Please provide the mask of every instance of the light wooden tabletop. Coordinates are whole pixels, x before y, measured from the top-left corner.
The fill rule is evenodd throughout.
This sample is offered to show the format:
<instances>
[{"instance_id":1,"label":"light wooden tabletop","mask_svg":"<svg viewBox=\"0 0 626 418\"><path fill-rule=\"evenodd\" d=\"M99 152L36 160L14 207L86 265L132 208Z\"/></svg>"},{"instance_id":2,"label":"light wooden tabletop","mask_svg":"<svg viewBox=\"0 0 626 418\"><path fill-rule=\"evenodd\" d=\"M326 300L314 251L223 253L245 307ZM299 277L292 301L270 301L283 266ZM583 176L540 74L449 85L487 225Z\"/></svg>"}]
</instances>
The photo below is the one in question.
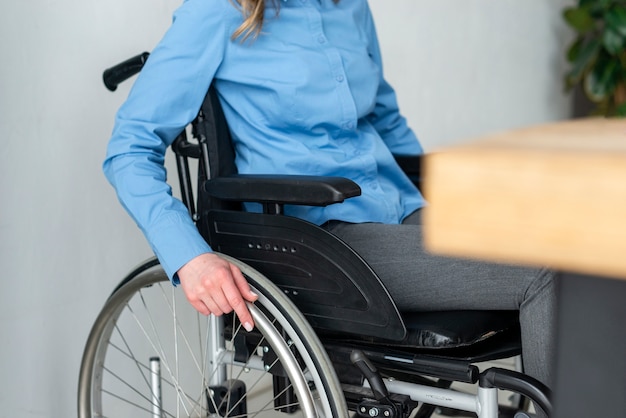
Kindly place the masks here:
<instances>
[{"instance_id":1,"label":"light wooden tabletop","mask_svg":"<svg viewBox=\"0 0 626 418\"><path fill-rule=\"evenodd\" d=\"M589 118L555 123L492 135L426 155L424 166L424 193L429 203L424 215L427 248L438 253L497 261L545 266L570 271L626 278L626 119Z\"/></svg>"}]
</instances>

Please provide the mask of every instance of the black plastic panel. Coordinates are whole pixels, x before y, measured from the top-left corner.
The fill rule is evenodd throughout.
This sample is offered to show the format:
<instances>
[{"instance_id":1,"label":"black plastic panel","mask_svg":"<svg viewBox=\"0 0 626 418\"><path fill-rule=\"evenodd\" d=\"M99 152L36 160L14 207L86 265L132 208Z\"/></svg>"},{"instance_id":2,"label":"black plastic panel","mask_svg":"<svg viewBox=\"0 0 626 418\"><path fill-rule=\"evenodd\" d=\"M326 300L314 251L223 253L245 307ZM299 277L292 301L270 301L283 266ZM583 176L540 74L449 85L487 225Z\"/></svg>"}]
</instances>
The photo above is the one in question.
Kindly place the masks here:
<instances>
[{"instance_id":1,"label":"black plastic panel","mask_svg":"<svg viewBox=\"0 0 626 418\"><path fill-rule=\"evenodd\" d=\"M250 265L275 282L294 302L307 318L314 328L360 335L365 335L392 340L402 340L406 333L401 317L390 296L378 277L356 253L335 236L312 224L292 217L229 211L210 211L204 220L212 249L236 258Z\"/></svg>"}]
</instances>

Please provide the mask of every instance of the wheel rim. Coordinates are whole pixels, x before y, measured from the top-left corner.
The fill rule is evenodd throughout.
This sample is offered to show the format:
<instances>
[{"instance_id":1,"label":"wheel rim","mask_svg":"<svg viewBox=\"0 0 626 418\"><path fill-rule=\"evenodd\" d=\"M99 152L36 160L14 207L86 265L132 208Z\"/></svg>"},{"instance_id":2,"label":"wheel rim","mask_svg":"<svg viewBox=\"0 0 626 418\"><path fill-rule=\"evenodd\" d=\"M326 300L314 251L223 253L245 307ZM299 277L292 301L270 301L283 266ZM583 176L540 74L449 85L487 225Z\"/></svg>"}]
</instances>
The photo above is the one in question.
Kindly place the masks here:
<instances>
[{"instance_id":1,"label":"wheel rim","mask_svg":"<svg viewBox=\"0 0 626 418\"><path fill-rule=\"evenodd\" d=\"M327 394L328 378L317 371L317 361L304 351L309 344L268 300L263 289L254 287L255 279L250 282L260 297L257 306L250 306L260 335L247 334L233 318L225 324L215 317L204 317L196 313L185 300L181 290L172 287L159 266L146 269L112 295L95 324L84 354L79 387L79 411L82 417L113 416L187 417L206 416L241 416L243 407L247 416L275 416L274 393L285 396L293 391L296 395L282 400L281 407L287 407L297 400L297 416L336 416L336 410L344 410L342 396L337 407L337 393ZM273 390L266 380L275 378L264 370L269 367L273 373L275 364L287 365L289 379L286 389ZM212 344L216 339L210 337L224 331L230 329L229 339L223 346ZM161 376L156 385L151 382L156 373L149 359L157 358ZM242 361L240 348L235 347L242 339L246 341L248 356ZM246 389L243 395L235 390L245 379ZM220 391L228 394L220 399L215 393ZM255 274L245 270L244 275ZM159 387L163 396L157 396ZM170 329L165 334L160 329ZM232 401L237 396L243 399Z\"/></svg>"}]
</instances>

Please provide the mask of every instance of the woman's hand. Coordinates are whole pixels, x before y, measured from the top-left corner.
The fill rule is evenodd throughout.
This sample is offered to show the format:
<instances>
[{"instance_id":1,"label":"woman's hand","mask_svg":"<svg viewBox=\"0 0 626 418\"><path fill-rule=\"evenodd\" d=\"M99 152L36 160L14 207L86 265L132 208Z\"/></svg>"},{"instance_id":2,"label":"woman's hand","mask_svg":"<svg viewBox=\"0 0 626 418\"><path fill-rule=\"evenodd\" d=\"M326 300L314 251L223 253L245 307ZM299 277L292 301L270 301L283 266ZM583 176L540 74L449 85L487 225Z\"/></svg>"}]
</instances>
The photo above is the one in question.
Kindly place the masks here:
<instances>
[{"instance_id":1,"label":"woman's hand","mask_svg":"<svg viewBox=\"0 0 626 418\"><path fill-rule=\"evenodd\" d=\"M191 304L196 310L205 315L213 314L217 316L235 311L244 328L249 332L254 328L254 322L245 302L254 302L258 297L250 288L239 268L215 254L206 253L194 258L178 270L178 276L185 295Z\"/></svg>"}]
</instances>

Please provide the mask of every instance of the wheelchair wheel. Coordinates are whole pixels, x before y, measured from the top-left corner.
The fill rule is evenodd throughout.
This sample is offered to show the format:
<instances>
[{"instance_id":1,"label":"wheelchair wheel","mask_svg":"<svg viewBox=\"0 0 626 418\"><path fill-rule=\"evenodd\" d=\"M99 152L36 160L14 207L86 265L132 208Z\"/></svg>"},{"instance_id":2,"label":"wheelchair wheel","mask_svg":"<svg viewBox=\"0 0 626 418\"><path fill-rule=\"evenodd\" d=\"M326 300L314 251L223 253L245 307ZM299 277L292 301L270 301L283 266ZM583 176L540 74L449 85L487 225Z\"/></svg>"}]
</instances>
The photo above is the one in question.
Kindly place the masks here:
<instances>
[{"instance_id":1,"label":"wheelchair wheel","mask_svg":"<svg viewBox=\"0 0 626 418\"><path fill-rule=\"evenodd\" d=\"M319 340L304 318L286 296L266 278L246 265L227 257L240 268L259 297L259 301L249 305L256 327L251 333L247 333L232 314L221 317L199 315L186 300L182 290L173 287L156 260L149 260L128 276L109 297L91 330L82 359L78 392L78 410L80 418L105 417L272 417L284 412L303 417L348 417L347 407L336 374Z\"/></svg>"}]
</instances>

